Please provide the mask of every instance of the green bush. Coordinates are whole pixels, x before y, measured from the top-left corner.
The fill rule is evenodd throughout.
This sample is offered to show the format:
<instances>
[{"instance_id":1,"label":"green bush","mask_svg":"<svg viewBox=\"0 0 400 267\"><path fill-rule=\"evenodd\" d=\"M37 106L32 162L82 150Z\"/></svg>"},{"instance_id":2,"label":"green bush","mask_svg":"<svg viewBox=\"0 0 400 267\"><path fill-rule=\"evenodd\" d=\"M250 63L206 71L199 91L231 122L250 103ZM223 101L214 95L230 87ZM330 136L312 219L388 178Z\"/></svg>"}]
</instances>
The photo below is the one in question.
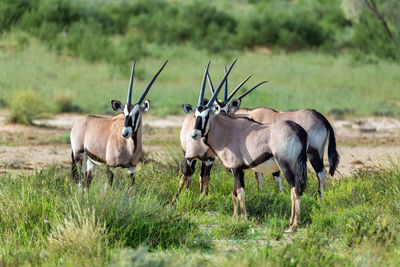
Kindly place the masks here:
<instances>
[{"instance_id":1,"label":"green bush","mask_svg":"<svg viewBox=\"0 0 400 267\"><path fill-rule=\"evenodd\" d=\"M22 16L28 9L30 7L31 1L27 0L18 0L20 1L12 0L2 0L0 3L0 33L4 31L9 30L14 24L18 23Z\"/></svg>"},{"instance_id":2,"label":"green bush","mask_svg":"<svg viewBox=\"0 0 400 267\"><path fill-rule=\"evenodd\" d=\"M266 4L259 5L259 9L255 10L239 24L238 35L236 41L239 46L251 47L258 46L277 46L288 49L294 50L321 46L328 38L327 34L319 23L319 19L316 15L313 9L308 8L308 6L302 5L298 2L270 2Z\"/></svg>"},{"instance_id":3,"label":"green bush","mask_svg":"<svg viewBox=\"0 0 400 267\"><path fill-rule=\"evenodd\" d=\"M32 124L34 119L37 119L43 116L44 112L46 108L46 105L40 95L35 91L30 89L28 90L15 92L8 100L7 105L9 109L9 116L8 120L13 123Z\"/></svg>"}]
</instances>

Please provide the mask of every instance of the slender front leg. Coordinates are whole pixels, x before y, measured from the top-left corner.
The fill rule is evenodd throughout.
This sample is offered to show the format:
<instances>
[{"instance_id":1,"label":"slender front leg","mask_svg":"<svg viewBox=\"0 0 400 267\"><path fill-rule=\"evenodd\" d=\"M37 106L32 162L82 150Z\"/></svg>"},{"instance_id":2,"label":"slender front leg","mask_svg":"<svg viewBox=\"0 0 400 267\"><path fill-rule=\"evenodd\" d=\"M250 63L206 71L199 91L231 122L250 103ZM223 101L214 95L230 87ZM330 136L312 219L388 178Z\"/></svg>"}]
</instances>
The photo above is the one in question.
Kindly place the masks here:
<instances>
[{"instance_id":1,"label":"slender front leg","mask_svg":"<svg viewBox=\"0 0 400 267\"><path fill-rule=\"evenodd\" d=\"M188 167L188 169L186 171L186 177L187 177L186 181L187 185L187 189L189 189L190 186L192 181L192 176L195 170L196 160L186 160ZM185 171L184 169L184 173L185 175Z\"/></svg>"},{"instance_id":2,"label":"slender front leg","mask_svg":"<svg viewBox=\"0 0 400 267\"><path fill-rule=\"evenodd\" d=\"M275 182L278 186L281 193L284 192L282 184L280 175L280 171L276 172L272 174Z\"/></svg>"},{"instance_id":3,"label":"slender front leg","mask_svg":"<svg viewBox=\"0 0 400 267\"><path fill-rule=\"evenodd\" d=\"M187 184L187 188L189 188L191 182L191 178L193 174L196 162L195 160L189 160L185 158L184 159L184 170L180 180L177 193L176 193L174 198L172 200L171 204L174 204L181 191L185 185L186 184Z\"/></svg>"},{"instance_id":4,"label":"slender front leg","mask_svg":"<svg viewBox=\"0 0 400 267\"><path fill-rule=\"evenodd\" d=\"M131 185L130 189L131 191L134 187L135 182L135 178L134 173L136 169L136 167L131 167L133 168L129 168L127 174L128 179L132 180L131 181Z\"/></svg>"},{"instance_id":5,"label":"slender front leg","mask_svg":"<svg viewBox=\"0 0 400 267\"><path fill-rule=\"evenodd\" d=\"M108 178L108 182L111 187L113 183L114 176L113 172L112 172L110 167L108 166L106 166L106 173Z\"/></svg>"},{"instance_id":6,"label":"slender front leg","mask_svg":"<svg viewBox=\"0 0 400 267\"><path fill-rule=\"evenodd\" d=\"M239 200L240 202L241 213L242 217L246 219L247 214L246 211L245 202L244 175L244 171L241 169L232 169L232 170L234 177L234 187L233 194L235 194Z\"/></svg>"},{"instance_id":7,"label":"slender front leg","mask_svg":"<svg viewBox=\"0 0 400 267\"><path fill-rule=\"evenodd\" d=\"M209 189L210 175L211 169L213 165L214 161L213 160L209 160L204 162L202 162L200 179L201 183L200 184L200 193L203 193L203 188L204 190L205 195L208 195Z\"/></svg>"}]
</instances>

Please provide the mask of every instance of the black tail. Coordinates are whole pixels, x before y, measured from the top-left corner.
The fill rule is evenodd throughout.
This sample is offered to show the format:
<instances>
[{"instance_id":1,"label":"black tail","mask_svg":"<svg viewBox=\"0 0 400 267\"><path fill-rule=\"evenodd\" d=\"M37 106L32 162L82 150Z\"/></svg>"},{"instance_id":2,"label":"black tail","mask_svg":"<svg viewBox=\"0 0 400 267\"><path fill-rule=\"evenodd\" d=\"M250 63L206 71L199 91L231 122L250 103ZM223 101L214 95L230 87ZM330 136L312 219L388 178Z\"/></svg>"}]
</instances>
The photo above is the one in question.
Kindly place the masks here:
<instances>
[{"instance_id":1,"label":"black tail","mask_svg":"<svg viewBox=\"0 0 400 267\"><path fill-rule=\"evenodd\" d=\"M329 132L329 140L328 151L329 167L330 165L329 173L332 177L334 175L335 171L336 170L339 163L340 157L336 149L336 145L335 134L333 129L331 125L327 120L325 117L325 125L327 128Z\"/></svg>"},{"instance_id":2,"label":"black tail","mask_svg":"<svg viewBox=\"0 0 400 267\"><path fill-rule=\"evenodd\" d=\"M302 140L302 146L303 146L300 154L297 160L297 168L296 173L295 184L296 194L301 195L304 191L306 187L307 179L307 155L306 151L307 147L307 138L304 139L306 140Z\"/></svg>"}]
</instances>

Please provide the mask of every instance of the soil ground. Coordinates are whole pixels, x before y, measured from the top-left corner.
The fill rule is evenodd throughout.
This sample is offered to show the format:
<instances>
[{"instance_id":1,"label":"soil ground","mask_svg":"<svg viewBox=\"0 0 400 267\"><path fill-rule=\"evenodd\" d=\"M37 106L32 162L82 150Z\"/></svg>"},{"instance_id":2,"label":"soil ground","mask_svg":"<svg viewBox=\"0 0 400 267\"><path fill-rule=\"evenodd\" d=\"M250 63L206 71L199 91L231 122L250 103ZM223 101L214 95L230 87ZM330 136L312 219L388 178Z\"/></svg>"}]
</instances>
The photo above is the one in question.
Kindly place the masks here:
<instances>
[{"instance_id":1,"label":"soil ground","mask_svg":"<svg viewBox=\"0 0 400 267\"><path fill-rule=\"evenodd\" d=\"M54 165L66 167L70 166L70 157L69 132L74 122L83 116L74 114L63 114L57 115L50 119L34 121L37 126L28 126L8 124L6 120L6 113L1 113L0 118L0 173L18 173L22 171L32 171ZM400 155L400 121L392 118L378 117L380 118L356 118L340 120L329 119L335 130L339 153L341 158L338 171L334 178L343 177L364 168L368 168L378 165L388 166L393 161L398 163ZM158 156L167 149L163 144L168 143L179 146L179 132L184 116L168 116L164 118L145 116L143 119L144 149L149 155Z\"/></svg>"}]
</instances>

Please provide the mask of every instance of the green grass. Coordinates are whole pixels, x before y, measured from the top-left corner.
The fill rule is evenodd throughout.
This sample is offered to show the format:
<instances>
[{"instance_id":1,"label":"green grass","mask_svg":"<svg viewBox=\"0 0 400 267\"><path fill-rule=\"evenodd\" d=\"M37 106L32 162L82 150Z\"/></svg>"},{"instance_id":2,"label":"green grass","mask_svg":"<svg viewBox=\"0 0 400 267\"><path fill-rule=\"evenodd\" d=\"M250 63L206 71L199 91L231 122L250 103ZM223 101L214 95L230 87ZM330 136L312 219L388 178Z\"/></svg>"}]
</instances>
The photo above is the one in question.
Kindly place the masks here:
<instances>
[{"instance_id":1,"label":"green grass","mask_svg":"<svg viewBox=\"0 0 400 267\"><path fill-rule=\"evenodd\" d=\"M244 99L242 104L249 107L262 106L269 106L279 110L287 110L305 108L314 108L325 114L330 113L336 116L365 116L378 115L399 116L400 86L400 65L392 62L375 60L371 62L365 61L356 61L350 53L343 53L336 56L311 52L303 52L290 54L274 53L269 55L259 51L239 52L230 52L223 55L211 55L204 51L185 46L161 46L148 44L148 48L152 50L153 57L140 59L137 63L137 75L134 86L134 96L136 100L146 85L165 59L169 59L169 63L157 80L148 96L151 102L151 115L183 114L180 104L187 103L195 104L205 65L210 58L212 60L211 73L215 84L221 76L224 64L230 64L234 58L240 58L230 77L229 83L231 89L249 74L254 72L254 76L243 90L260 81L265 80L269 82ZM104 63L90 63L64 55L57 55L51 52L40 42L29 38L29 44L20 45L18 41L18 33L9 33L2 36L0 40L0 99L7 102L16 91L32 89L40 94L44 105L50 113L63 109L54 101L61 98L65 110L75 110L87 113L100 113L111 112L110 99L125 100L131 66L117 67Z\"/></svg>"},{"instance_id":2,"label":"green grass","mask_svg":"<svg viewBox=\"0 0 400 267\"><path fill-rule=\"evenodd\" d=\"M328 180L325 198L320 201L317 196L317 182L310 172L308 187L302 199L302 224L297 234L286 234L290 212L290 196L285 182L286 193L281 194L272 179L267 178L262 190L258 190L253 173L246 173L246 199L249 221L232 221L232 203L230 195L233 185L231 174L218 164L213 167L210 196L200 196L196 171L191 188L183 191L174 208L169 204L175 193L182 170L178 150L166 163L151 161L138 167L135 190L131 192L124 172L116 170L113 187L105 187L106 180L104 167L97 172L91 188L87 191L72 183L67 169L52 168L31 174L22 174L16 177L5 174L0 175L0 197L2 201L0 208L0 263L7 265L21 264L66 265L116 265L133 264L137 266L195 266L199 265L248 266L272 265L293 266L320 265L399 265L400 250L398 216L400 209L400 170L394 163L390 169L376 169L336 181Z\"/></svg>"}]
</instances>

